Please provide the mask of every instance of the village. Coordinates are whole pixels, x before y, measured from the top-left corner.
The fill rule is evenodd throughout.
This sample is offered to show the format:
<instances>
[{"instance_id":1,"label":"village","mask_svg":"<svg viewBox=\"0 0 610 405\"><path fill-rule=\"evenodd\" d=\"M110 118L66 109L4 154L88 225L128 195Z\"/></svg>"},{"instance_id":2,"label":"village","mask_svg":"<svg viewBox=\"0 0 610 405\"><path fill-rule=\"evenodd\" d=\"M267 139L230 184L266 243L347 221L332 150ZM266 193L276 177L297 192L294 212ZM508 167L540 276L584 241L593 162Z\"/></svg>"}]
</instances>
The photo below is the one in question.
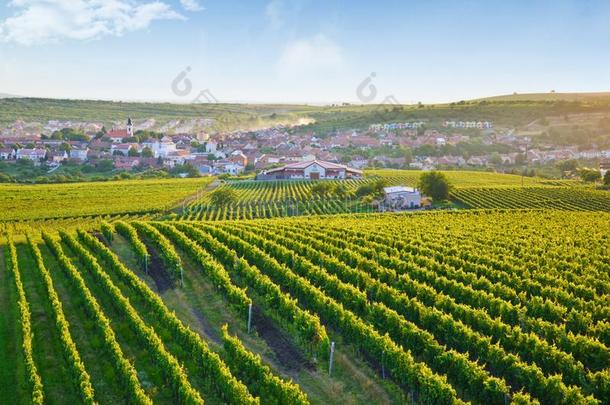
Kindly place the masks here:
<instances>
[{"instance_id":1,"label":"village","mask_svg":"<svg viewBox=\"0 0 610 405\"><path fill-rule=\"evenodd\" d=\"M610 157L610 148L584 148L578 145L557 145L549 142L545 143L507 128L494 128L490 121L446 121L434 128L427 129L425 122L418 121L405 123L373 124L364 129L333 131L329 133L319 133L281 125L261 129L208 133L205 129L213 120L207 119L176 121L159 126L151 119L129 120L117 123L108 129L101 123L83 123L67 121L50 121L43 125L18 121L0 131L0 160L10 164L25 159L37 166L44 165L50 174L64 164L81 165L92 170L104 168L119 171L162 169L178 171L184 166L191 175L240 175L247 172L256 172L288 164L318 160L344 164L354 169L377 168L392 168L425 170L457 168L516 172L525 167L540 167L570 160L590 161L603 170L607 168Z\"/></svg>"}]
</instances>

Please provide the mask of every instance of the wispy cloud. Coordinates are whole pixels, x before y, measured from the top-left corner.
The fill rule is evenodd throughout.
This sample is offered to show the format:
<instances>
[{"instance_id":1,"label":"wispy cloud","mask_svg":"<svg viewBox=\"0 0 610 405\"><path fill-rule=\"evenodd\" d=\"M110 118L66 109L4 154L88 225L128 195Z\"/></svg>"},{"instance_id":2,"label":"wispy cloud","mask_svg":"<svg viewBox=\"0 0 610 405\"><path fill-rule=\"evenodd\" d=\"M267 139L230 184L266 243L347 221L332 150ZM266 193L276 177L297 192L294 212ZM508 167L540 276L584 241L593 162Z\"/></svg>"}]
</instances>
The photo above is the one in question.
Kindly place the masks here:
<instances>
[{"instance_id":1,"label":"wispy cloud","mask_svg":"<svg viewBox=\"0 0 610 405\"><path fill-rule=\"evenodd\" d=\"M200 3L198 0L180 0L180 2L183 8L189 11L194 11L192 12L204 10L204 8Z\"/></svg>"},{"instance_id":2,"label":"wispy cloud","mask_svg":"<svg viewBox=\"0 0 610 405\"><path fill-rule=\"evenodd\" d=\"M284 75L293 75L310 72L339 71L342 67L344 63L343 51L337 44L321 33L311 38L301 39L288 43L281 54L278 64L279 72Z\"/></svg>"},{"instance_id":3,"label":"wispy cloud","mask_svg":"<svg viewBox=\"0 0 610 405\"><path fill-rule=\"evenodd\" d=\"M272 0L265 6L265 15L270 24L272 28L277 29L281 28L285 23L285 4L283 0Z\"/></svg>"},{"instance_id":4,"label":"wispy cloud","mask_svg":"<svg viewBox=\"0 0 610 405\"><path fill-rule=\"evenodd\" d=\"M128 32L145 29L155 20L170 20L185 19L185 17L176 11L169 5L161 1L137 2L129 0L13 0L8 4L16 11L13 15L0 22L0 41L7 42L12 42L24 45L35 45L67 39L82 40L95 39L105 36L120 36Z\"/></svg>"}]
</instances>

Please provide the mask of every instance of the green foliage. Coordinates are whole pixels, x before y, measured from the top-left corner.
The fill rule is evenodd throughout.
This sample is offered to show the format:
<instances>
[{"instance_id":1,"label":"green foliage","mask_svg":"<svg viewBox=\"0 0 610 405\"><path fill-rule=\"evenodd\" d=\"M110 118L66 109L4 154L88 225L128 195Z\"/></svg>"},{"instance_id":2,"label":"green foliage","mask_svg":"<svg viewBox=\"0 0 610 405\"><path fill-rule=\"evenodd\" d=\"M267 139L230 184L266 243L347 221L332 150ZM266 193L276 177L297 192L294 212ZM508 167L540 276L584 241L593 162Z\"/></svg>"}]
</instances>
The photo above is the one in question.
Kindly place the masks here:
<instances>
[{"instance_id":1,"label":"green foliage","mask_svg":"<svg viewBox=\"0 0 610 405\"><path fill-rule=\"evenodd\" d=\"M95 404L94 393L94 389L92 385L90 376L86 370L70 332L70 326L68 321L63 312L61 301L53 285L52 277L46 268L39 249L35 242L28 236L28 242L36 261L36 266L43 280L46 290L48 298L50 302L55 323L59 333L64 356L69 365L73 379L72 383L77 387L81 399L84 404Z\"/></svg>"},{"instance_id":2,"label":"green foliage","mask_svg":"<svg viewBox=\"0 0 610 405\"><path fill-rule=\"evenodd\" d=\"M56 131L51 135L51 139L71 141L88 141L89 137L82 132L76 130L72 128L63 128L62 130Z\"/></svg>"},{"instance_id":3,"label":"green foliage","mask_svg":"<svg viewBox=\"0 0 610 405\"><path fill-rule=\"evenodd\" d=\"M335 188L335 186L333 183L325 181L317 181L311 188L311 193L315 196L325 197L326 196L334 192Z\"/></svg>"},{"instance_id":4,"label":"green foliage","mask_svg":"<svg viewBox=\"0 0 610 405\"><path fill-rule=\"evenodd\" d=\"M587 187L546 186L548 187L531 186L527 187L511 187L454 189L451 193L451 197L468 207L476 208L521 209L552 209L567 210L610 211L610 197L607 193Z\"/></svg>"},{"instance_id":5,"label":"green foliage","mask_svg":"<svg viewBox=\"0 0 610 405\"><path fill-rule=\"evenodd\" d=\"M143 158L150 158L154 157L154 155L152 149L149 147L144 147L141 154Z\"/></svg>"},{"instance_id":6,"label":"green foliage","mask_svg":"<svg viewBox=\"0 0 610 405\"><path fill-rule=\"evenodd\" d=\"M565 172L576 171L578 167L578 161L573 159L569 159L571 160L567 160L561 161L557 163L557 167L563 172Z\"/></svg>"},{"instance_id":7,"label":"green foliage","mask_svg":"<svg viewBox=\"0 0 610 405\"><path fill-rule=\"evenodd\" d=\"M418 183L418 187L424 195L430 196L435 200L445 200L449 198L449 193L451 189L451 186L446 176L442 172L432 171L421 174Z\"/></svg>"},{"instance_id":8,"label":"green foliage","mask_svg":"<svg viewBox=\"0 0 610 405\"><path fill-rule=\"evenodd\" d=\"M132 147L128 150L128 156L131 157L136 157L140 156L140 154L137 150L136 148Z\"/></svg>"},{"instance_id":9,"label":"green foliage","mask_svg":"<svg viewBox=\"0 0 610 405\"><path fill-rule=\"evenodd\" d=\"M600 180L601 178L601 174L598 170L592 169L588 169L584 168L579 170L579 175L583 181L588 182L596 182Z\"/></svg>"},{"instance_id":10,"label":"green foliage","mask_svg":"<svg viewBox=\"0 0 610 405\"><path fill-rule=\"evenodd\" d=\"M237 193L231 188L226 187L224 188L220 188L213 191L210 195L210 201L213 205L223 207L221 206L226 206L235 202L237 198Z\"/></svg>"},{"instance_id":11,"label":"green foliage","mask_svg":"<svg viewBox=\"0 0 610 405\"><path fill-rule=\"evenodd\" d=\"M204 402L200 395L191 385L183 368L176 359L167 349L153 328L146 324L132 305L129 300L113 282L109 275L104 271L95 257L90 253L72 236L63 231L59 233L62 239L82 260L102 287L109 295L124 315L140 340L150 350L160 369L169 381L179 402L187 404L203 404Z\"/></svg>"},{"instance_id":12,"label":"green foliage","mask_svg":"<svg viewBox=\"0 0 610 405\"><path fill-rule=\"evenodd\" d=\"M112 358L116 369L124 386L129 392L133 403L142 404L152 404L152 402L148 397L141 386L135 368L124 354L117 340L109 319L105 315L101 307L87 286L80 273L65 254L59 242L47 233L42 235L48 247L53 253L71 281L75 285L85 304L86 312L94 321L96 327L103 337L104 347L106 351Z\"/></svg>"},{"instance_id":13,"label":"green foliage","mask_svg":"<svg viewBox=\"0 0 610 405\"><path fill-rule=\"evenodd\" d=\"M180 200L193 193L213 180L211 177L202 179L162 179L126 180L99 182L87 182L64 184L46 184L32 185L10 184L0 184L0 210L3 214L1 220L31 219L44 218L61 218L79 216L124 213L142 213L159 212L167 209Z\"/></svg>"},{"instance_id":14,"label":"green foliage","mask_svg":"<svg viewBox=\"0 0 610 405\"><path fill-rule=\"evenodd\" d=\"M186 348L197 361L200 368L201 375L214 383L213 388L219 397L232 404L258 404L258 400L250 395L246 387L233 376L228 368L216 353L209 349L206 343L197 332L195 332L181 322L176 315L167 308L161 298L149 288L147 284L125 266L114 253L100 242L83 231L79 231L79 236L83 243L105 260L119 276L122 281L134 289L140 298L144 300L150 309L155 312L165 326L172 331L174 339ZM186 387L181 387L179 398L186 403L199 403L198 397L184 398ZM174 365L175 373L180 374L180 370ZM154 344L154 335L149 338ZM179 379L184 382L184 377ZM165 355L162 351L160 355Z\"/></svg>"},{"instance_id":15,"label":"green foliage","mask_svg":"<svg viewBox=\"0 0 610 405\"><path fill-rule=\"evenodd\" d=\"M229 366L234 373L239 376L242 381L245 381L255 388L253 393L260 396L261 400L266 404L293 404L304 405L309 404L306 394L302 392L298 386L291 382L284 381L275 375L269 367L263 363L259 355L256 355L248 351L242 344L238 338L229 334L227 325L222 326L222 339L224 348Z\"/></svg>"},{"instance_id":16,"label":"green foliage","mask_svg":"<svg viewBox=\"0 0 610 405\"><path fill-rule=\"evenodd\" d=\"M30 307L26 297L25 290L21 279L19 266L17 258L17 253L10 233L6 234L8 249L7 266L12 273L18 295L18 300L20 320L22 336L22 347L25 364L28 376L28 381L31 392L31 404L43 405L44 397L43 384L34 359L33 338Z\"/></svg>"}]
</instances>

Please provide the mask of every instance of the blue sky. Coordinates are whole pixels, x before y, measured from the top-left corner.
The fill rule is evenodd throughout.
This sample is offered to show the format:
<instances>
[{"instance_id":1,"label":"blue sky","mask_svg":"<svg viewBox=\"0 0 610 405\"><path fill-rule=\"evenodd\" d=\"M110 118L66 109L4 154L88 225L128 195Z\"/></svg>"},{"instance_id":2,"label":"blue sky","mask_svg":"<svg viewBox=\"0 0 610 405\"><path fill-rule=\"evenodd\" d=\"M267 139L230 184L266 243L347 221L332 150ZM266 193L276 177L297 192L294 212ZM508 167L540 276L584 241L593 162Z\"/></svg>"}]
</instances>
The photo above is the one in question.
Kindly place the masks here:
<instances>
[{"instance_id":1,"label":"blue sky","mask_svg":"<svg viewBox=\"0 0 610 405\"><path fill-rule=\"evenodd\" d=\"M450 101L516 92L577 91L609 91L610 83L610 1L423 1L362 1L266 0L262 1L160 0L10 0L0 2L0 92L28 96L191 102L204 89L220 101L263 102L361 102L356 89L373 71L376 96L366 102L381 102L390 95L401 103ZM192 87L188 93L182 80L176 94L171 84L182 71Z\"/></svg>"}]
</instances>

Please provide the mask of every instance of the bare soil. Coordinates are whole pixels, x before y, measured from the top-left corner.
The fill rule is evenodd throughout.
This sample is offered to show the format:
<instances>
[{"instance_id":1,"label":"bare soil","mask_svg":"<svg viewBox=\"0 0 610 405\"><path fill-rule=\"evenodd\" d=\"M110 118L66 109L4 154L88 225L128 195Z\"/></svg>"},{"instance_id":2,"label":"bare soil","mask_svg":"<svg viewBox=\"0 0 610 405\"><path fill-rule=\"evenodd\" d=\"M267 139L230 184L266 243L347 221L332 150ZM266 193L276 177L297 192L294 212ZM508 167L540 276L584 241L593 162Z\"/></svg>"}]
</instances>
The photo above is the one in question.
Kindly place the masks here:
<instances>
[{"instance_id":1,"label":"bare soil","mask_svg":"<svg viewBox=\"0 0 610 405\"><path fill-rule=\"evenodd\" d=\"M192 313L194 314L202 328L204 333L208 337L214 342L220 345L222 344L222 340L218 330L214 328L207 318L206 318L202 312L196 309L192 308Z\"/></svg>"},{"instance_id":2,"label":"bare soil","mask_svg":"<svg viewBox=\"0 0 610 405\"><path fill-rule=\"evenodd\" d=\"M252 312L252 327L256 329L261 337L265 340L268 345L274 352L279 364L288 371L297 371L302 369L315 370L314 364L310 362L280 329L276 326L274 322L270 319L261 311L259 307L253 305Z\"/></svg>"},{"instance_id":3,"label":"bare soil","mask_svg":"<svg viewBox=\"0 0 610 405\"><path fill-rule=\"evenodd\" d=\"M104 237L102 233L98 232L91 232L92 236L93 236L106 246L109 247L109 244L105 237Z\"/></svg>"},{"instance_id":4,"label":"bare soil","mask_svg":"<svg viewBox=\"0 0 610 405\"><path fill-rule=\"evenodd\" d=\"M158 293L162 293L170 289L174 288L174 283L169 275L165 270L163 261L157 251L144 238L142 241L146 246L149 253L149 260L147 269L147 273L154 281Z\"/></svg>"}]
</instances>

